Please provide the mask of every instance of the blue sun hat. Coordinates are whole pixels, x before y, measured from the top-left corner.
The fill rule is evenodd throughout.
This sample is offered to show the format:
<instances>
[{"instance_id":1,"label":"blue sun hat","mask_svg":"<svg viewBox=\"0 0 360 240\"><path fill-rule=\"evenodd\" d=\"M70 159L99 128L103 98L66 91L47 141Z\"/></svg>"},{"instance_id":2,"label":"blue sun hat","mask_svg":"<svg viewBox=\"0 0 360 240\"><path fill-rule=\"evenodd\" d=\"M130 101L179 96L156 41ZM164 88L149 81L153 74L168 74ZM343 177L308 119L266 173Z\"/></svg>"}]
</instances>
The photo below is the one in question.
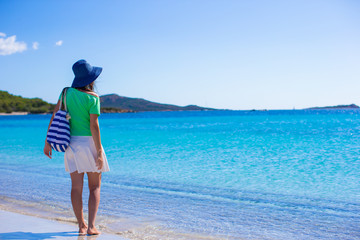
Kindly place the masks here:
<instances>
[{"instance_id":1,"label":"blue sun hat","mask_svg":"<svg viewBox=\"0 0 360 240\"><path fill-rule=\"evenodd\" d=\"M75 75L73 82L71 87L84 87L96 80L102 71L102 68L100 67L91 66L86 60L78 60L72 67L72 69Z\"/></svg>"}]
</instances>

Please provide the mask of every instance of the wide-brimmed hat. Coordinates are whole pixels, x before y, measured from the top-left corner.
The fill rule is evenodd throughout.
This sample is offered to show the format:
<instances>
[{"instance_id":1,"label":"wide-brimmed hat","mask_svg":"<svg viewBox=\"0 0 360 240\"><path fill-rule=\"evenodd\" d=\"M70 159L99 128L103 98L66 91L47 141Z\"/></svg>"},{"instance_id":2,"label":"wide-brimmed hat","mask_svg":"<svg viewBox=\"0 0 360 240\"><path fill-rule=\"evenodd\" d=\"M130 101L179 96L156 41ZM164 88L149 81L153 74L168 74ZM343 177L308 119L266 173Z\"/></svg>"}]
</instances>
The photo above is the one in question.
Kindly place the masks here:
<instances>
[{"instance_id":1,"label":"wide-brimmed hat","mask_svg":"<svg viewBox=\"0 0 360 240\"><path fill-rule=\"evenodd\" d=\"M91 66L86 60L78 60L72 67L72 69L75 75L73 82L71 87L84 87L96 80L102 71L102 68L100 67Z\"/></svg>"}]
</instances>

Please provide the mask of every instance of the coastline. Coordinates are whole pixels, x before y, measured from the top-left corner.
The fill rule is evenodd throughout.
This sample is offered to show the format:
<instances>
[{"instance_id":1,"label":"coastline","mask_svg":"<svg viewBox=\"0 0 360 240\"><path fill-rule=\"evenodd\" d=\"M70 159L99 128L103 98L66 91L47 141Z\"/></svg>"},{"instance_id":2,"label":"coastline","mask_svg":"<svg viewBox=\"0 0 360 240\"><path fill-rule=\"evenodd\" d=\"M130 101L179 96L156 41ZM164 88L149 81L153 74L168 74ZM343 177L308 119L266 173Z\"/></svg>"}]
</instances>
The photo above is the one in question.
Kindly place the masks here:
<instances>
[{"instance_id":1,"label":"coastline","mask_svg":"<svg viewBox=\"0 0 360 240\"><path fill-rule=\"evenodd\" d=\"M0 116L8 116L23 115L27 115L31 113L28 112L13 112L9 113L0 113Z\"/></svg>"},{"instance_id":2,"label":"coastline","mask_svg":"<svg viewBox=\"0 0 360 240\"><path fill-rule=\"evenodd\" d=\"M87 240L92 239L105 240L109 239L130 240L141 240L145 239L152 240L162 239L175 240L224 240L228 237L202 235L189 232L180 232L173 229L167 229L153 222L143 219L127 219L123 218L106 216L98 214L96 224L97 228L103 233L97 236L79 236L77 233L78 230L76 220L69 205L69 209L59 208L55 205L43 202L38 202L24 201L0 195L0 220L3 224L0 225L0 239L70 239ZM85 219L88 214L85 212Z\"/></svg>"},{"instance_id":3,"label":"coastline","mask_svg":"<svg viewBox=\"0 0 360 240\"><path fill-rule=\"evenodd\" d=\"M0 209L0 222L4 223L0 225L0 239L59 239L73 239L77 238L78 240L93 239L106 240L115 239L126 240L126 239L116 235L105 233L99 235L87 236L79 236L77 232L77 228L76 224L71 224L53 220L46 219L34 216L26 215Z\"/></svg>"},{"instance_id":4,"label":"coastline","mask_svg":"<svg viewBox=\"0 0 360 240\"><path fill-rule=\"evenodd\" d=\"M350 111L359 110L360 108L350 108L344 107L346 108L330 107L313 107L315 108L293 109L259 109L237 110L228 109L206 110L186 110L164 111L138 111L140 112L129 110L122 110L118 111L108 110L101 110L101 114L109 114L130 113L158 113L179 112L206 112L217 111L238 112L269 112L284 111L318 111ZM36 115L44 115L53 114L50 112L40 113L22 112L0 113L0 116L15 116Z\"/></svg>"}]
</instances>

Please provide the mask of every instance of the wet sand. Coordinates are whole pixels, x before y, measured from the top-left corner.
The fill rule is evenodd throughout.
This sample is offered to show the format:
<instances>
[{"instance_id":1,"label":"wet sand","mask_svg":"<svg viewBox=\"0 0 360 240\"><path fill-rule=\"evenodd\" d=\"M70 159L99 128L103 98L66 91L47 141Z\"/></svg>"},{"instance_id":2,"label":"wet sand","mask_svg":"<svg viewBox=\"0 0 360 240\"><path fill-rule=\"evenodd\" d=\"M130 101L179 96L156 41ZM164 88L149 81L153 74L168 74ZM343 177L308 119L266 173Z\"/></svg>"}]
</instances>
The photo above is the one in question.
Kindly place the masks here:
<instances>
[{"instance_id":1,"label":"wet sand","mask_svg":"<svg viewBox=\"0 0 360 240\"><path fill-rule=\"evenodd\" d=\"M16 213L0 210L0 239L26 239L30 240L61 239L94 240L102 240L117 239L122 240L126 239L120 236L111 234L103 233L97 236L79 236L77 232L77 225L73 224L65 223L53 220L50 220L32 216L24 215Z\"/></svg>"}]
</instances>

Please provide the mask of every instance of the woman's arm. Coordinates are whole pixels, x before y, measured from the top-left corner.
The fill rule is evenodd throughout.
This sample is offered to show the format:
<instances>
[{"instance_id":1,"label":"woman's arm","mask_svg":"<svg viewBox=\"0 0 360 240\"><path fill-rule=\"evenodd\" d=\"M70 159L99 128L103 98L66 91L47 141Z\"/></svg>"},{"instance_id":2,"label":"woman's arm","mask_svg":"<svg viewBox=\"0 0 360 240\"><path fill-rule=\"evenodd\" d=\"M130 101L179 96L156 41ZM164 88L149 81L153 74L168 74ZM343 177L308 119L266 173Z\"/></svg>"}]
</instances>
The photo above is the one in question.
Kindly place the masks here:
<instances>
[{"instance_id":1,"label":"woman's arm","mask_svg":"<svg viewBox=\"0 0 360 240\"><path fill-rule=\"evenodd\" d=\"M45 138L44 154L50 158L51 160L52 156L52 149L50 145ZM57 105L55 107L51 118L50 121L47 132L48 134L48 131L54 118L55 114L59 109L60 103L60 99L57 103ZM47 137L47 134L46 135Z\"/></svg>"},{"instance_id":2,"label":"woman's arm","mask_svg":"<svg viewBox=\"0 0 360 240\"><path fill-rule=\"evenodd\" d=\"M98 115L96 114L90 114L90 128L95 145L97 152L96 165L98 168L98 170L101 170L103 166L103 152L101 142L100 131L98 119Z\"/></svg>"}]
</instances>

